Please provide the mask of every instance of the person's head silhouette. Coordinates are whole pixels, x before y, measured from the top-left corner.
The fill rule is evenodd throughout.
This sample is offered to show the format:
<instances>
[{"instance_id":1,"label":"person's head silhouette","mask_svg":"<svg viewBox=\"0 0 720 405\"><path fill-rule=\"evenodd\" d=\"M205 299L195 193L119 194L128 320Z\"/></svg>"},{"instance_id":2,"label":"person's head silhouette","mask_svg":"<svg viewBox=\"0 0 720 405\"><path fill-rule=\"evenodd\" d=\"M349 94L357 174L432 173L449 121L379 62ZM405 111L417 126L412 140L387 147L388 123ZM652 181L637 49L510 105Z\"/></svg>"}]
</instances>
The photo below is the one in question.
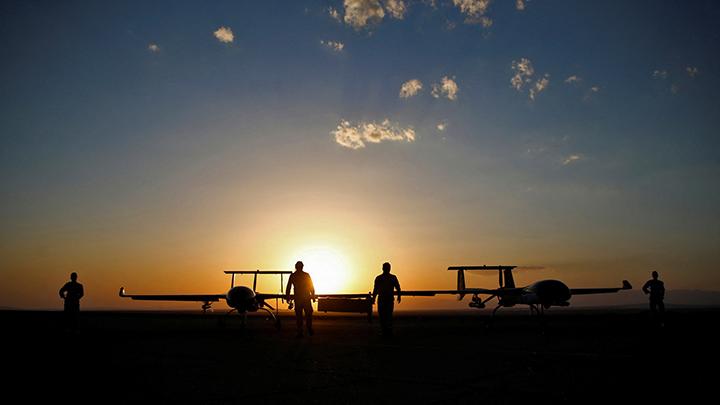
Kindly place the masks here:
<instances>
[{"instance_id":1,"label":"person's head silhouette","mask_svg":"<svg viewBox=\"0 0 720 405\"><path fill-rule=\"evenodd\" d=\"M297 261L295 265L295 269L298 271L302 271L304 267L304 265L302 261Z\"/></svg>"},{"instance_id":2,"label":"person's head silhouette","mask_svg":"<svg viewBox=\"0 0 720 405\"><path fill-rule=\"evenodd\" d=\"M77 279L77 274L76 272L72 272L70 276L71 281L75 282Z\"/></svg>"},{"instance_id":3,"label":"person's head silhouette","mask_svg":"<svg viewBox=\"0 0 720 405\"><path fill-rule=\"evenodd\" d=\"M391 269L391 264L388 262L384 262L382 266L382 270L384 274L388 274L389 273Z\"/></svg>"},{"instance_id":4,"label":"person's head silhouette","mask_svg":"<svg viewBox=\"0 0 720 405\"><path fill-rule=\"evenodd\" d=\"M657 271L654 271L650 274L652 274L653 279L657 280L659 276Z\"/></svg>"}]
</instances>

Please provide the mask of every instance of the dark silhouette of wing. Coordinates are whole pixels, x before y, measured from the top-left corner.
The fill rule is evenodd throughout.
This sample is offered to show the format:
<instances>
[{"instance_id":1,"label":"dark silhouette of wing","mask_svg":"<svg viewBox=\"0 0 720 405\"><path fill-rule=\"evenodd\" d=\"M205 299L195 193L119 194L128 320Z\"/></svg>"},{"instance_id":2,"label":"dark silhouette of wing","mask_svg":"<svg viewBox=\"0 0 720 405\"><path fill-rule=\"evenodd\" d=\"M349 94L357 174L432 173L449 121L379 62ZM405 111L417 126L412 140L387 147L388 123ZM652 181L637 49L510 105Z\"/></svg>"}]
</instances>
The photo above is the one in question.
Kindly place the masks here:
<instances>
[{"instance_id":1,"label":"dark silhouette of wing","mask_svg":"<svg viewBox=\"0 0 720 405\"><path fill-rule=\"evenodd\" d=\"M571 295L584 295L593 294L614 293L618 292L622 290L628 290L633 289L631 285L627 280L623 280L623 286L618 288L576 288L570 289Z\"/></svg>"},{"instance_id":2,"label":"dark silhouette of wing","mask_svg":"<svg viewBox=\"0 0 720 405\"><path fill-rule=\"evenodd\" d=\"M483 294L496 295L506 293L511 290L518 290L518 294L523 289L493 289L471 288L459 290L402 290L400 295L405 296L425 296L446 295L469 294ZM396 291L394 294L399 295Z\"/></svg>"},{"instance_id":3,"label":"dark silhouette of wing","mask_svg":"<svg viewBox=\"0 0 720 405\"><path fill-rule=\"evenodd\" d=\"M126 294L124 288L121 288L119 293L120 297L126 298L130 298L134 300L170 301L179 301L202 302L215 302L226 298L226 294L180 294L158 295L146 295Z\"/></svg>"}]
</instances>

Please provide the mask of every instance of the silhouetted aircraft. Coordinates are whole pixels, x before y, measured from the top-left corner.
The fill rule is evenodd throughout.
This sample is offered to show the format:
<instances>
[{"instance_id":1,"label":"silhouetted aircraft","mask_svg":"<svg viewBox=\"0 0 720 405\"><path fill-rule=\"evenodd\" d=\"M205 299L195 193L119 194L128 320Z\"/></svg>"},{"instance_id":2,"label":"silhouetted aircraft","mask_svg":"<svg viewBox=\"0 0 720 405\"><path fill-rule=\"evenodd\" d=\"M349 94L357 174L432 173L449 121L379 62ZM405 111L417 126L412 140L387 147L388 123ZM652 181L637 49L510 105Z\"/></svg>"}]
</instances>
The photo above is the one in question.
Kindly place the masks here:
<instances>
[{"instance_id":1,"label":"silhouetted aircraft","mask_svg":"<svg viewBox=\"0 0 720 405\"><path fill-rule=\"evenodd\" d=\"M552 306L569 306L571 297L575 295L614 293L623 290L629 290L633 288L627 280L623 280L621 288L570 288L562 282L557 280L541 280L524 287L516 287L512 272L514 268L523 269L517 266L449 266L448 270L457 271L457 288L458 300L462 300L466 294L472 294L472 299L468 306L481 309L485 308L485 304L494 298L498 297L498 305L493 311L493 316L501 307L512 307L518 304L528 305L532 311L538 314L542 314L544 310ZM499 287L496 289L466 288L464 273L466 271L488 271L497 270L499 275ZM484 301L479 295L490 295ZM534 267L525 267L524 269L531 269Z\"/></svg>"},{"instance_id":2,"label":"silhouetted aircraft","mask_svg":"<svg viewBox=\"0 0 720 405\"><path fill-rule=\"evenodd\" d=\"M148 295L126 294L124 286L120 288L119 296L136 300L202 302L202 309L204 313L210 308L213 302L224 300L231 309L227 314L236 311L243 316L243 325L248 312L266 311L271 317L279 329L281 320L277 315L277 309L268 304L267 300L275 299L277 308L277 300L284 300L288 297L284 294L261 293L256 291L257 275L280 275L280 286L282 292L283 284L283 275L292 273L291 271L273 270L268 271L254 270L228 270L223 273L231 275L231 286L227 293L223 294L172 294ZM317 294L315 298L326 299L340 299L354 301L363 301L363 310L358 312L365 312L365 307L372 308L371 294ZM246 286L235 286L235 278L236 274L254 274L252 289ZM291 293L290 300L295 297Z\"/></svg>"}]
</instances>

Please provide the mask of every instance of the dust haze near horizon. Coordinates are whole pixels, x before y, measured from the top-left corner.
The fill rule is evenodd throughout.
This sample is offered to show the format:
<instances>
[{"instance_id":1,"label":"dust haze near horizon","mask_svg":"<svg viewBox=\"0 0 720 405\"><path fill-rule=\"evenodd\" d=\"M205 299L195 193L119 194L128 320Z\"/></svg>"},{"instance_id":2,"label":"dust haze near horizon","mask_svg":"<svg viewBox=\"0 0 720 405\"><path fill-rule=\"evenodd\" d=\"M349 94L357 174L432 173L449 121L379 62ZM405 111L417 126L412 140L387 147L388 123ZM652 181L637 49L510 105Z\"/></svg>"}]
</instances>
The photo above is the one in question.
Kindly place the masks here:
<instances>
[{"instance_id":1,"label":"dust haze near horizon","mask_svg":"<svg viewBox=\"0 0 720 405\"><path fill-rule=\"evenodd\" d=\"M456 277L446 266L462 264L512 264L544 267L516 274L519 285L541 278L558 278L572 287L615 287L627 278L637 290L655 269L670 289L720 290L720 190L719 139L720 5L713 1L526 2L420 1L365 1L230 2L193 3L9 1L0 5L0 182L2 189L0 248L0 308L62 308L56 292L75 270L87 291L82 308L199 307L194 304L137 303L116 296L121 285L135 293L223 293L229 285L224 269L291 269L295 261L313 257L316 284L334 292L368 292L383 262L390 261L404 289L451 289ZM467 301L407 299L398 308L467 307ZM468 286L496 287L496 276L468 276ZM272 276L258 285L265 292L279 291L279 281Z\"/></svg>"}]
</instances>

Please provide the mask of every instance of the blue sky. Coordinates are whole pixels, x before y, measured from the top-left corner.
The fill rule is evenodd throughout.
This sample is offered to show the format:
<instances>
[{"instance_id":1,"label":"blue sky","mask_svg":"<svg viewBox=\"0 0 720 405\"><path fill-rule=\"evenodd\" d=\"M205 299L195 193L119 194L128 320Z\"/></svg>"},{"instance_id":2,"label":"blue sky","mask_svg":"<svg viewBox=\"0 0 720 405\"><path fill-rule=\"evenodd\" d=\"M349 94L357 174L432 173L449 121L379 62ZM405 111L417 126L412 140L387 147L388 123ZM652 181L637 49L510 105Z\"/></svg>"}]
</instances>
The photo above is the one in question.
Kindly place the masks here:
<instances>
[{"instance_id":1,"label":"blue sky","mask_svg":"<svg viewBox=\"0 0 720 405\"><path fill-rule=\"evenodd\" d=\"M657 266L679 287L720 289L716 260L720 234L718 166L720 7L713 1L633 1L587 2L531 0L489 2L439 0L432 2L318 1L298 2L4 2L0 7L0 106L3 270L12 275L20 292L51 266L60 276L72 268L94 271L108 258L137 269L120 275L140 279L151 269L168 268L178 258L169 252L183 250L189 273L198 267L283 265L282 259L263 259L252 252L271 251L237 235L249 232L271 241L312 228L320 235L363 241L365 249L419 270L418 283L433 286L438 267L465 260L544 265L575 282L613 282L626 270L640 279ZM343 135L360 139L372 124L380 141L354 150L335 141L344 121ZM414 78L423 88L411 97L399 97L401 86ZM532 75L520 75L520 90L510 84L524 60L532 67ZM223 27L233 32L232 41L223 42L213 34ZM354 12L377 14L359 27ZM452 83L451 94L440 89L444 79ZM394 17L391 9L399 4L406 8ZM461 5L481 7L474 15ZM82 259L89 250L101 257Z\"/></svg>"}]
</instances>

